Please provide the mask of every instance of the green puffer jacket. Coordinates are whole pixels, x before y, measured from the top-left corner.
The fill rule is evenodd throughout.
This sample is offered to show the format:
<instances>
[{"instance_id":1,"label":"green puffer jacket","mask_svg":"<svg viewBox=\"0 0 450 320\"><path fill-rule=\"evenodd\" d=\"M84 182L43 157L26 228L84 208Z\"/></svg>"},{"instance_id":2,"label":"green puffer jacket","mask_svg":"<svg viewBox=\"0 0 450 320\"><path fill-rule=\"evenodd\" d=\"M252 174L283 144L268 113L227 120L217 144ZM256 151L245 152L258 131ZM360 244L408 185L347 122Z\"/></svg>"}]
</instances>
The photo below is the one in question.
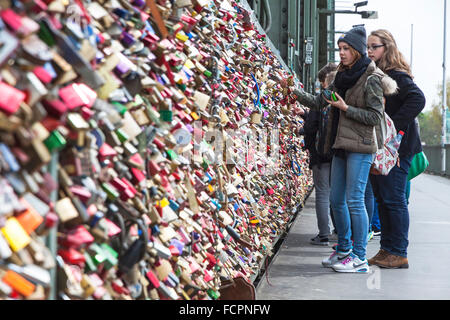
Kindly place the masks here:
<instances>
[{"instance_id":1,"label":"green puffer jacket","mask_svg":"<svg viewBox=\"0 0 450 320\"><path fill-rule=\"evenodd\" d=\"M331 147L332 136L331 138L332 130L331 128L333 121L332 111L328 120L327 129L327 135L324 148L329 152L331 148L336 149L341 149L352 152L367 153L374 153L383 145L380 135L376 133L379 129L384 110L383 95L391 95L395 93L397 89L397 85L395 81L383 73L372 60L366 71L352 88L348 89L345 95L344 100L348 106L348 110L344 112L340 110L339 120L335 142ZM319 110L328 104L321 94L314 96L301 90L294 90L298 101L302 104L314 110ZM333 83L328 89L332 91L336 91Z\"/></svg>"}]
</instances>

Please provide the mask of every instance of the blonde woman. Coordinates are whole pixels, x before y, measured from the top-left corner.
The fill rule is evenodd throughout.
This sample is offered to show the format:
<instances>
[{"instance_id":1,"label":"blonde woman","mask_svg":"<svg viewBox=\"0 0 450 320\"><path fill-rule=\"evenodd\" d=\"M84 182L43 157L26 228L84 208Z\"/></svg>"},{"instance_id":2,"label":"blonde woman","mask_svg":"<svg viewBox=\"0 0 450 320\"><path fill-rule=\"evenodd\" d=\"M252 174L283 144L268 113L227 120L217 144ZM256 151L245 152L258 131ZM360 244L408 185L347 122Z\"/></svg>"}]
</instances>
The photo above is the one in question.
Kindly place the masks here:
<instances>
[{"instance_id":1,"label":"blonde woman","mask_svg":"<svg viewBox=\"0 0 450 320\"><path fill-rule=\"evenodd\" d=\"M396 81L399 89L397 94L386 97L385 108L386 112L392 119L397 130L401 130L405 132L399 149L400 167L395 166L387 176L375 175L370 175L370 179L378 206L378 210L381 227L380 251L374 257L369 260L369 264L387 268L409 268L407 256L409 221L409 214L406 195L406 188L408 172L413 156L422 151L421 142L415 120L425 106L425 98L422 92L414 82L410 67L397 47L395 40L389 31L380 29L372 32L368 38L368 55L376 64L379 68Z\"/></svg>"}]
</instances>

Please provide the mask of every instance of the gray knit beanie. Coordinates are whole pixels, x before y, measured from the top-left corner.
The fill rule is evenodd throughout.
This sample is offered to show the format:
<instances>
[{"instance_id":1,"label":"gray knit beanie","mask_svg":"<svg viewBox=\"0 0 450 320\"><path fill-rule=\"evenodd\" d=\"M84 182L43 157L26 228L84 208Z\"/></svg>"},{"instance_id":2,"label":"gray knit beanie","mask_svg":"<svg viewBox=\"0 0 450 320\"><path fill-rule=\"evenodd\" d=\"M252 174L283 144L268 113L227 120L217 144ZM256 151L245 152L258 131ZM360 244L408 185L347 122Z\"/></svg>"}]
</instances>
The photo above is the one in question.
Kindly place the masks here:
<instances>
[{"instance_id":1,"label":"gray knit beanie","mask_svg":"<svg viewBox=\"0 0 450 320\"><path fill-rule=\"evenodd\" d=\"M365 28L361 26L357 26L345 33L338 39L338 43L342 41L347 43L362 55L364 56L366 53L367 47L367 43L366 32Z\"/></svg>"}]
</instances>

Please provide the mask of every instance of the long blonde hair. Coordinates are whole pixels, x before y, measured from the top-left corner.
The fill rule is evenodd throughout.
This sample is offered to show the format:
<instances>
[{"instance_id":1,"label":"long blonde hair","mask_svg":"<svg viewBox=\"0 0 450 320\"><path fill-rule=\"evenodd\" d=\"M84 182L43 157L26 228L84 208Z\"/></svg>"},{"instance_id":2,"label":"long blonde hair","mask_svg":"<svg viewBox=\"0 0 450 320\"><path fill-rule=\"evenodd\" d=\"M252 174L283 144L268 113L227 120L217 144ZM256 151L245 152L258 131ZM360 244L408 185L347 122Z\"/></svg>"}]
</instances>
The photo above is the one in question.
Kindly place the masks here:
<instances>
[{"instance_id":1,"label":"long blonde hair","mask_svg":"<svg viewBox=\"0 0 450 320\"><path fill-rule=\"evenodd\" d=\"M360 53L350 45L347 43L349 45L349 49L354 59L350 66L345 66L340 62L337 68L338 73L339 72L352 67L356 61L357 61L362 57ZM343 42L345 42L344 40Z\"/></svg>"},{"instance_id":2,"label":"long blonde hair","mask_svg":"<svg viewBox=\"0 0 450 320\"><path fill-rule=\"evenodd\" d=\"M377 29L379 30L372 31L369 36L374 36L378 37L381 41L381 43L385 46L385 50L383 56L378 60L377 65L384 73L390 70L394 70L401 71L407 73L413 79L412 71L408 63L403 55L398 49L396 42L392 34L388 30L382 29Z\"/></svg>"}]
</instances>

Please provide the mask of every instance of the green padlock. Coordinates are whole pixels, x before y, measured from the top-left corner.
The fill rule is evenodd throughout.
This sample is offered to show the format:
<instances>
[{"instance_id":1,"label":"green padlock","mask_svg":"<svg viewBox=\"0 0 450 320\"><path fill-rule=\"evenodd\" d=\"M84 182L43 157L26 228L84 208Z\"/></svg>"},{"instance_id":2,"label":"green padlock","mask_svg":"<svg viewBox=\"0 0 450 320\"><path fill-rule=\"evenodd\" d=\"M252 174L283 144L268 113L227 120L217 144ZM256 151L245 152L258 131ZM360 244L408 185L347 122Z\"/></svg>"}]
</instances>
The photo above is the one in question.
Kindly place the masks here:
<instances>
[{"instance_id":1,"label":"green padlock","mask_svg":"<svg viewBox=\"0 0 450 320\"><path fill-rule=\"evenodd\" d=\"M166 152L168 156L169 159L172 160L176 159L179 156L172 150L168 149Z\"/></svg>"},{"instance_id":2,"label":"green padlock","mask_svg":"<svg viewBox=\"0 0 450 320\"><path fill-rule=\"evenodd\" d=\"M52 131L47 139L44 140L44 143L50 152L62 150L65 146L67 142L63 136L58 130L53 130L55 131Z\"/></svg>"},{"instance_id":3,"label":"green padlock","mask_svg":"<svg viewBox=\"0 0 450 320\"><path fill-rule=\"evenodd\" d=\"M116 130L115 131L115 132L120 141L120 142L124 143L124 142L129 140L129 136L121 129L120 128Z\"/></svg>"},{"instance_id":4,"label":"green padlock","mask_svg":"<svg viewBox=\"0 0 450 320\"><path fill-rule=\"evenodd\" d=\"M142 20L135 17L133 17L129 20L134 23L134 28L141 30L142 29L145 27L145 23Z\"/></svg>"},{"instance_id":5,"label":"green padlock","mask_svg":"<svg viewBox=\"0 0 450 320\"><path fill-rule=\"evenodd\" d=\"M172 122L173 118L173 114L172 110L161 110L159 111L161 120L162 120L166 122Z\"/></svg>"},{"instance_id":6,"label":"green padlock","mask_svg":"<svg viewBox=\"0 0 450 320\"><path fill-rule=\"evenodd\" d=\"M93 256L92 257L93 261L95 264L97 266L102 263L107 259L107 257L103 250L98 243L94 242L89 246L89 250L93 252Z\"/></svg>"},{"instance_id":7,"label":"green padlock","mask_svg":"<svg viewBox=\"0 0 450 320\"><path fill-rule=\"evenodd\" d=\"M185 91L187 88L186 84L178 84L177 82L176 86L181 90L183 91L181 92L185 92Z\"/></svg>"},{"instance_id":8,"label":"green padlock","mask_svg":"<svg viewBox=\"0 0 450 320\"><path fill-rule=\"evenodd\" d=\"M42 21L38 24L40 25L40 29L38 33L37 32L38 37L50 47L51 47L55 44L55 40L52 35L52 34L46 24Z\"/></svg>"},{"instance_id":9,"label":"green padlock","mask_svg":"<svg viewBox=\"0 0 450 320\"><path fill-rule=\"evenodd\" d=\"M102 242L101 247L106 258L105 261L104 265L106 269L109 269L118 264L118 253L111 247L107 244Z\"/></svg>"},{"instance_id":10,"label":"green padlock","mask_svg":"<svg viewBox=\"0 0 450 320\"><path fill-rule=\"evenodd\" d=\"M216 300L219 299L220 296L218 292L212 289L208 289L207 291L208 297L209 295L212 299Z\"/></svg>"},{"instance_id":11,"label":"green padlock","mask_svg":"<svg viewBox=\"0 0 450 320\"><path fill-rule=\"evenodd\" d=\"M202 165L201 165L205 172L206 170L207 172L208 167L210 163L204 158L203 159Z\"/></svg>"},{"instance_id":12,"label":"green padlock","mask_svg":"<svg viewBox=\"0 0 450 320\"><path fill-rule=\"evenodd\" d=\"M95 272L97 269L96 265L94 261L90 255L85 251L83 254L85 258L85 271L88 272Z\"/></svg>"},{"instance_id":13,"label":"green padlock","mask_svg":"<svg viewBox=\"0 0 450 320\"><path fill-rule=\"evenodd\" d=\"M127 110L126 106L118 102L112 102L111 104L115 106L116 110L121 114L119 115L124 115Z\"/></svg>"},{"instance_id":14,"label":"green padlock","mask_svg":"<svg viewBox=\"0 0 450 320\"><path fill-rule=\"evenodd\" d=\"M208 70L206 70L202 73L207 77L211 77L212 76L212 72Z\"/></svg>"},{"instance_id":15,"label":"green padlock","mask_svg":"<svg viewBox=\"0 0 450 320\"><path fill-rule=\"evenodd\" d=\"M107 183L102 183L101 186L103 190L107 195L110 200L114 200L118 198L119 196L119 192L111 185Z\"/></svg>"}]
</instances>

